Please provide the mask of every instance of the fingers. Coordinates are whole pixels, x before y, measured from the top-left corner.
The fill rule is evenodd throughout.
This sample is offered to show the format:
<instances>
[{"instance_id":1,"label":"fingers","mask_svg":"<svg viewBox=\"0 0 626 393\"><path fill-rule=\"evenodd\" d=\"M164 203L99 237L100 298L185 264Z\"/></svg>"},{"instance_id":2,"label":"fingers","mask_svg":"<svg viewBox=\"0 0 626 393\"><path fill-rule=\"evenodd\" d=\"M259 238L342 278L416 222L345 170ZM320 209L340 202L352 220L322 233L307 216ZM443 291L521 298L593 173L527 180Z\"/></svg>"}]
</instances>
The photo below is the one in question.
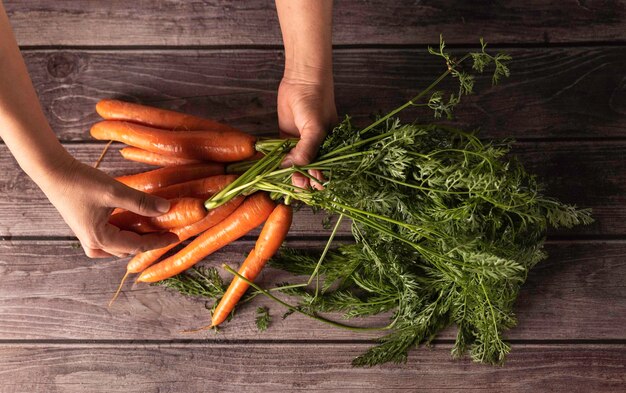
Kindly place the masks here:
<instances>
[{"instance_id":1,"label":"fingers","mask_svg":"<svg viewBox=\"0 0 626 393\"><path fill-rule=\"evenodd\" d=\"M92 258L109 258L115 256L102 250L83 246L83 248L87 257Z\"/></svg>"},{"instance_id":2,"label":"fingers","mask_svg":"<svg viewBox=\"0 0 626 393\"><path fill-rule=\"evenodd\" d=\"M110 207L117 207L125 209L144 216L158 216L168 212L170 208L170 203L168 200L139 191L118 182L114 190L111 201L109 201Z\"/></svg>"},{"instance_id":3,"label":"fingers","mask_svg":"<svg viewBox=\"0 0 626 393\"><path fill-rule=\"evenodd\" d=\"M310 171L309 169L309 174L314 178L319 180L320 181L315 181L310 179L309 178L311 187L318 190L323 190L324 188L322 184L323 181L325 181L321 171L316 169L311 169Z\"/></svg>"},{"instance_id":4,"label":"fingers","mask_svg":"<svg viewBox=\"0 0 626 393\"><path fill-rule=\"evenodd\" d=\"M285 158L282 164L283 167L288 167L294 165L307 165L314 159L325 136L325 132L323 128L320 127L308 128L301 131L301 139Z\"/></svg>"},{"instance_id":5,"label":"fingers","mask_svg":"<svg viewBox=\"0 0 626 393\"><path fill-rule=\"evenodd\" d=\"M142 235L129 231L124 231L108 223L103 230L101 242L104 246L104 250L115 255L125 254L127 255L145 251L164 247L179 241L178 237L174 234L170 232L160 233L153 233Z\"/></svg>"},{"instance_id":6,"label":"fingers","mask_svg":"<svg viewBox=\"0 0 626 393\"><path fill-rule=\"evenodd\" d=\"M320 127L309 127L302 130L300 140L285 158L282 164L283 167L288 167L294 165L306 165L313 161L325 136L324 128ZM292 177L292 184L297 187L304 188L312 187L319 190L323 189L321 183L310 179L299 173L294 173ZM320 170L312 170L308 173L317 179L324 181Z\"/></svg>"},{"instance_id":7,"label":"fingers","mask_svg":"<svg viewBox=\"0 0 626 393\"><path fill-rule=\"evenodd\" d=\"M129 231L123 231L113 225L107 224L96 237L97 239L86 242L86 244L82 242L86 255L90 258L106 258L114 256L122 258L152 249L162 248L179 241L178 237L174 234L169 232L163 233L154 233L142 235Z\"/></svg>"}]
</instances>

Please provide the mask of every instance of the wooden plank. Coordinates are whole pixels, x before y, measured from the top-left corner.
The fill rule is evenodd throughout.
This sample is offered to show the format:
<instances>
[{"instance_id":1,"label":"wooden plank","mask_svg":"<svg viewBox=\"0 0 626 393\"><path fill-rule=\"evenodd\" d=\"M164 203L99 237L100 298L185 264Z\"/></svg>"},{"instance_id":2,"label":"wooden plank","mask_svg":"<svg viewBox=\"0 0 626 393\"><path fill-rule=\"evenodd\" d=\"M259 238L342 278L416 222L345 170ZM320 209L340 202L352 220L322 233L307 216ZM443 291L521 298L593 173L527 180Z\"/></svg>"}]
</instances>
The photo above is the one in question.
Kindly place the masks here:
<instances>
[{"instance_id":1,"label":"wooden plank","mask_svg":"<svg viewBox=\"0 0 626 393\"><path fill-rule=\"evenodd\" d=\"M626 6L622 0L594 0L579 2L571 0L561 2L508 0L488 5L468 2L427 0L418 2L407 0L388 1L376 0L356 3L344 0L335 2L334 19L334 44L419 44L436 42L440 33L454 43L473 43L482 36L495 43L532 43L593 42L625 39ZM103 2L95 0L42 2L8 0L4 2L20 45L278 45L282 43L275 8L273 2L257 0L235 4L225 1L148 1L134 2L132 7L120 0Z\"/></svg>"},{"instance_id":2,"label":"wooden plank","mask_svg":"<svg viewBox=\"0 0 626 393\"><path fill-rule=\"evenodd\" d=\"M102 98L116 97L219 119L253 133L275 135L277 130L276 111L276 90L282 74L283 53L275 50L229 50L71 51L28 51L24 56L48 118L61 140L89 140L88 128L99 119L94 110L95 103ZM480 127L487 137L550 138L626 137L626 97L624 88L626 48L601 48L506 49L515 58L511 65L512 77L495 88L490 88L490 78L481 78L476 85L477 95L468 98L459 108L457 124L469 128ZM434 80L446 68L439 60L421 48L416 50L349 49L336 51L335 62L336 96L339 114L350 114L358 124L367 124L373 114L389 111L400 105ZM432 121L431 111L406 111L404 118L408 120Z\"/></svg>"},{"instance_id":3,"label":"wooden plank","mask_svg":"<svg viewBox=\"0 0 626 393\"><path fill-rule=\"evenodd\" d=\"M550 234L605 235L622 235L626 233L626 162L622 159L626 154L626 142L600 142L519 143L515 150L520 159L531 173L537 173L546 185L546 193L567 202L593 208L596 222L591 225L577 227L571 230L559 229ZM19 168L5 146L0 145L0 218L0 235L6 238L12 236L72 236L72 233L40 190ZM290 233L295 236L319 235L324 214L313 214L308 208L298 211ZM118 153L119 146L114 146L105 158L100 169L114 176L143 170L148 167L124 161ZM103 144L68 144L67 149L80 161L91 164L96 160L103 148ZM341 228L340 234L349 234L349 224ZM603 175L598 177L598 168L603 168Z\"/></svg>"},{"instance_id":4,"label":"wooden plank","mask_svg":"<svg viewBox=\"0 0 626 393\"><path fill-rule=\"evenodd\" d=\"M425 349L413 351L407 363L368 368L352 368L349 361L365 349L366 345L324 344L228 344L222 345L202 344L121 345L117 344L53 345L8 344L0 346L0 382L5 393L50 391L77 392L189 392L206 391L208 385L222 392L326 392L330 391L353 392L390 392L411 391L445 392L456 391L489 392L554 392L558 393L623 392L626 387L626 345L515 345L505 367L493 367L470 364L470 360L450 361L449 346L441 344L430 350Z\"/></svg>"},{"instance_id":5,"label":"wooden plank","mask_svg":"<svg viewBox=\"0 0 626 393\"><path fill-rule=\"evenodd\" d=\"M242 306L234 319L223 325L218 334L209 331L196 334L184 334L182 330L203 326L209 322L209 312L203 299L186 298L174 291L153 286L128 284L111 309L107 304L124 272L126 260L88 260L76 243L67 241L1 241L0 246L0 273L3 277L0 292L0 340L143 340L196 339L220 342L234 340L295 340L299 341L340 340L358 341L380 337L382 332L355 332L332 327L297 314L281 319L286 309L262 297ZM626 242L622 241L550 242L547 247L550 258L537 266L530 274L515 308L520 324L506 333L510 340L626 340L626 332L623 328L626 316L626 285L623 279L626 275ZM206 265L219 267L224 262L236 268L252 245L251 240L237 242L205 260ZM304 280L275 269L266 268L258 279L260 285L267 287L283 282L295 283ZM254 320L257 306L269 306L273 320L269 329L261 333L257 331ZM385 326L389 321L389 315L381 315L369 319L348 321L360 326ZM290 237L287 247L322 249L323 242L301 241ZM454 339L456 332L452 327L441 334L439 338ZM229 274L222 272L227 280Z\"/></svg>"}]
</instances>

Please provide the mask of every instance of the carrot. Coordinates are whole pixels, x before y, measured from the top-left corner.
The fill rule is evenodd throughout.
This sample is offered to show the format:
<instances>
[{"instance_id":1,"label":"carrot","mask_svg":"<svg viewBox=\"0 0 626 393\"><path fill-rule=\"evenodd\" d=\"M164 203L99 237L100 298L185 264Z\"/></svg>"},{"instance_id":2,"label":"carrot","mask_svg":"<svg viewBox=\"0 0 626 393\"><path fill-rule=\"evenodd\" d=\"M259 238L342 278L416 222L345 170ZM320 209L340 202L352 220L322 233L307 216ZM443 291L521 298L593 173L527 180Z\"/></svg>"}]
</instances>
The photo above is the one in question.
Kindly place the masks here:
<instances>
[{"instance_id":1,"label":"carrot","mask_svg":"<svg viewBox=\"0 0 626 393\"><path fill-rule=\"evenodd\" d=\"M273 211L268 218L255 244L255 250L259 258L267 261L276 253L286 237L292 221L293 215L293 209L287 205L279 204Z\"/></svg>"},{"instance_id":2,"label":"carrot","mask_svg":"<svg viewBox=\"0 0 626 393\"><path fill-rule=\"evenodd\" d=\"M236 130L226 131L207 130L199 131L185 131L173 132L128 122L107 120L94 124L91 129L91 135L95 138L101 140L113 140L126 143L126 144L159 154L183 158L197 159L206 161L233 162L247 159L255 154L255 144L256 138L241 131Z\"/></svg>"},{"instance_id":3,"label":"carrot","mask_svg":"<svg viewBox=\"0 0 626 393\"><path fill-rule=\"evenodd\" d=\"M149 165L162 166L170 166L200 163L203 161L192 159L175 157L167 156L151 152L135 147L126 147L120 150L120 153L126 160L144 163Z\"/></svg>"},{"instance_id":4,"label":"carrot","mask_svg":"<svg viewBox=\"0 0 626 393\"><path fill-rule=\"evenodd\" d=\"M277 206L269 216L253 249L240 267L239 274L251 281L254 281L266 263L277 251L285 239L292 221L293 211L291 207L282 204ZM227 290L214 311L212 318L211 327L218 326L226 319L249 286L249 284L239 277L234 277Z\"/></svg>"},{"instance_id":5,"label":"carrot","mask_svg":"<svg viewBox=\"0 0 626 393\"><path fill-rule=\"evenodd\" d=\"M154 217L146 217L132 212L126 211L112 215L108 222L116 226L121 229L130 230L140 233L153 232L187 226L202 220L207 214L204 204L203 199L193 198L177 198L169 200L171 204L169 211L162 215Z\"/></svg>"},{"instance_id":6,"label":"carrot","mask_svg":"<svg viewBox=\"0 0 626 393\"><path fill-rule=\"evenodd\" d=\"M275 205L266 193L256 193L245 200L241 206L224 220L203 233L175 255L164 260L144 270L137 279L138 282L156 282L173 276L189 268L207 256L241 237L265 221L272 211Z\"/></svg>"},{"instance_id":7,"label":"carrot","mask_svg":"<svg viewBox=\"0 0 626 393\"><path fill-rule=\"evenodd\" d=\"M172 130L213 130L230 131L235 130L233 127L211 120L174 111L157 108L139 104L110 99L105 99L98 102L96 106L96 112L106 120L119 120L128 121L158 128Z\"/></svg>"},{"instance_id":8,"label":"carrot","mask_svg":"<svg viewBox=\"0 0 626 393\"><path fill-rule=\"evenodd\" d=\"M216 193L220 191L226 186L234 181L239 176L235 175L217 175L175 184L155 190L152 194L158 196L168 199L184 197L189 197L207 199Z\"/></svg>"},{"instance_id":9,"label":"carrot","mask_svg":"<svg viewBox=\"0 0 626 393\"><path fill-rule=\"evenodd\" d=\"M209 176L223 174L224 170L223 165L215 163L205 163L201 164L195 164L167 167L130 175L117 177L116 179L130 187L149 193L161 188L175 184L197 179Z\"/></svg>"},{"instance_id":10,"label":"carrot","mask_svg":"<svg viewBox=\"0 0 626 393\"><path fill-rule=\"evenodd\" d=\"M142 252L136 255L128 262L126 271L115 294L109 304L110 307L120 292L123 285L129 274L141 272L153 264L162 256L182 242L205 231L221 222L238 208L244 200L244 196L239 196L212 210L201 220L193 224L171 230L171 232L178 236L179 242L167 246L162 248Z\"/></svg>"}]
</instances>

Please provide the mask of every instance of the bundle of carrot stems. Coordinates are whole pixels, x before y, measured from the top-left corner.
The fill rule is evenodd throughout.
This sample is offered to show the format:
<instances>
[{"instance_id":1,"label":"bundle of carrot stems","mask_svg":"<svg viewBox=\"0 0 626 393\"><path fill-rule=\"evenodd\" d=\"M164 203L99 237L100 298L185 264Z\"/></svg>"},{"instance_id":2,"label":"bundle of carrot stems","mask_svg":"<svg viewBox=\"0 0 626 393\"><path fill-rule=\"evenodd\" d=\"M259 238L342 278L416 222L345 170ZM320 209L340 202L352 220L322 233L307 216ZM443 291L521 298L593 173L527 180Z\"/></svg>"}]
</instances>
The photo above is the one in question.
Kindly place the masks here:
<instances>
[{"instance_id":1,"label":"bundle of carrot stems","mask_svg":"<svg viewBox=\"0 0 626 393\"><path fill-rule=\"evenodd\" d=\"M408 349L432 339L444 328L455 323L459 330L452 353L456 356L469 352L475 361L500 364L510 349L501 333L515 325L513 305L530 269L546 257L543 244L547 227L570 226L592 222L590 212L543 195L541 185L518 162L507 157L512 141L482 141L472 133L441 123L402 124L396 116L406 108L420 107L434 111L435 117L451 117L452 108L474 89L474 74L493 67L492 83L509 74L507 54L488 54L481 39L481 49L457 59L445 51L443 39L438 48L428 50L445 61L446 70L419 94L362 129L353 125L349 117L335 127L325 139L315 160L308 165L281 168L282 161L298 140L257 138L227 125L194 116L117 100L102 100L95 108L105 120L91 127L93 138L127 143L120 153L127 159L164 168L116 178L129 186L171 200L170 212L150 219L124 211L115 211L109 221L120 228L138 232L169 231L179 236L179 243L160 249L141 252L130 260L116 296L129 274L138 273L137 282L170 283L184 293L210 292L218 300L209 327L216 327L226 320L249 287L255 290L246 300L262 293L287 308L287 314L297 312L319 321L347 329L389 331L376 345L353 361L354 365L369 366L390 361L406 361ZM278 253L292 223L292 203L308 205L338 217L324 249L316 255L285 249ZM263 224L259 238L238 270L223 266L234 278L224 292L218 273L202 276L200 281L185 276L199 261ZM308 275L306 282L264 289L253 282L267 262L296 275ZM339 310L348 318L391 312L391 322L385 327L358 327L322 317L320 313ZM344 217L350 220L354 243L332 248L333 239ZM295 187L290 179L296 173L322 183L321 190ZM434 89L449 76L458 82L459 89L450 94ZM275 295L276 291L301 299L296 307ZM165 256L174 246L193 238L188 244L170 256ZM325 179L312 178L310 169L320 170ZM472 60L471 71L462 64Z\"/></svg>"}]
</instances>

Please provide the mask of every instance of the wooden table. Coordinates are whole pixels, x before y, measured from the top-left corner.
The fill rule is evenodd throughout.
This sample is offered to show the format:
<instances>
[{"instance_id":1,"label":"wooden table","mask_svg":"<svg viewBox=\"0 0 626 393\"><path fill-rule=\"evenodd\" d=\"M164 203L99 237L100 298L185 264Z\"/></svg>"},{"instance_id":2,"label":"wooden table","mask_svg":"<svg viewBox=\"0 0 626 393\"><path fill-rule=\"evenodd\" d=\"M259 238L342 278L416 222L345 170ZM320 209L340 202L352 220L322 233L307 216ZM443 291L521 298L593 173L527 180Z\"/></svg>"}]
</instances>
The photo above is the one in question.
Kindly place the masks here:
<instances>
[{"instance_id":1,"label":"wooden table","mask_svg":"<svg viewBox=\"0 0 626 393\"><path fill-rule=\"evenodd\" d=\"M0 145L0 392L378 391L615 392L626 392L626 5L625 1L503 1L490 5L471 5L461 1L335 1L335 72L338 109L362 124L373 114L397 106L441 72L443 64L424 50L442 33L448 42L464 50L475 47L480 36L513 56L512 77L492 89L486 79L478 82L479 94L467 100L457 112L458 123L468 128L480 125L484 137L516 137L515 153L546 182L547 194L594 210L595 223L585 227L549 232L547 249L551 257L533 270L516 306L520 324L506 334L513 348L505 367L492 367L450 358L455 329L444 331L430 348L413 349L406 364L352 369L349 361L368 347L375 336L336 330L296 315L281 321L282 308L266 301L274 320L269 330L260 334L254 325L255 306L245 307L220 333L182 334L180 330L205 324L210 316L202 300L186 298L161 288L141 285L125 291L111 310L106 305L125 269L125 260L91 260L85 257L71 231L32 181L20 170L4 144ZM90 140L88 129L98 119L93 106L100 98L117 97L220 119L255 134L272 135L276 130L276 91L284 60L273 1L28 1L12 0L4 2L47 116L61 141L80 161L93 163L104 144ZM321 218L305 210L299 212L288 240L290 246L320 247L327 233L320 226ZM209 259L208 263L228 262L236 265L254 240L254 233ZM138 167L121 160L115 145L100 168L114 176ZM286 279L285 274L267 269L261 279L262 285Z\"/></svg>"}]
</instances>

